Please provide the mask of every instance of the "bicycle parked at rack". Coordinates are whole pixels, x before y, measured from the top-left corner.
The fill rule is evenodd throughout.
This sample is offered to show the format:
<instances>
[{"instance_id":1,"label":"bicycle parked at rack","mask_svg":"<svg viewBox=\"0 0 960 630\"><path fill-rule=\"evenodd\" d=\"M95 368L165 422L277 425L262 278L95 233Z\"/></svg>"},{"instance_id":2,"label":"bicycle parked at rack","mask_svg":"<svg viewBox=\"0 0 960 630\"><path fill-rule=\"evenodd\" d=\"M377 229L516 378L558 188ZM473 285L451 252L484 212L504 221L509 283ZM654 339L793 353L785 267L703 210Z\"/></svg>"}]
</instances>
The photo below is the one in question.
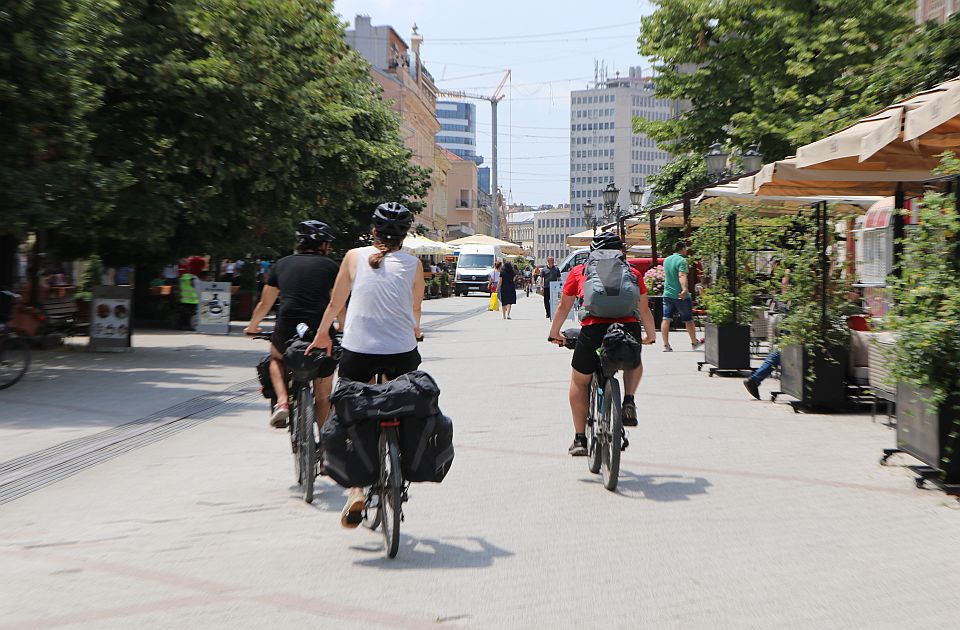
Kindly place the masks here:
<instances>
[{"instance_id":1,"label":"bicycle parked at rack","mask_svg":"<svg viewBox=\"0 0 960 630\"><path fill-rule=\"evenodd\" d=\"M19 337L15 331L11 329L7 323L14 304L19 297L18 295L9 291L1 291L0 296L0 389L8 388L20 381L27 372L31 362L31 356L29 346L26 339Z\"/></svg>"},{"instance_id":2,"label":"bicycle parked at rack","mask_svg":"<svg viewBox=\"0 0 960 630\"><path fill-rule=\"evenodd\" d=\"M292 369L287 364L289 359L285 351L285 364L290 415L287 425L294 462L295 478L302 489L305 502L312 503L314 498L315 479L321 474L320 465L322 461L320 450L319 429L316 422L316 410L313 389L313 381L316 377L318 361L323 359L324 353L313 354L306 360L307 366L300 369ZM302 342L305 348L308 338L312 338L312 331L307 330L305 325L301 324L305 330L287 342L287 351L295 342ZM271 333L253 334L254 339L271 341ZM270 410L274 408L278 401L274 396L270 399Z\"/></svg>"},{"instance_id":3,"label":"bicycle parked at rack","mask_svg":"<svg viewBox=\"0 0 960 630\"><path fill-rule=\"evenodd\" d=\"M588 443L588 469L595 474L602 472L603 484L607 490L614 491L618 483L621 451L626 449L629 443L623 428L620 385L616 378L617 371L606 368L603 359L603 346L597 350L601 360L591 379L586 435ZM564 347L573 350L576 346L579 330L563 330Z\"/></svg>"}]
</instances>

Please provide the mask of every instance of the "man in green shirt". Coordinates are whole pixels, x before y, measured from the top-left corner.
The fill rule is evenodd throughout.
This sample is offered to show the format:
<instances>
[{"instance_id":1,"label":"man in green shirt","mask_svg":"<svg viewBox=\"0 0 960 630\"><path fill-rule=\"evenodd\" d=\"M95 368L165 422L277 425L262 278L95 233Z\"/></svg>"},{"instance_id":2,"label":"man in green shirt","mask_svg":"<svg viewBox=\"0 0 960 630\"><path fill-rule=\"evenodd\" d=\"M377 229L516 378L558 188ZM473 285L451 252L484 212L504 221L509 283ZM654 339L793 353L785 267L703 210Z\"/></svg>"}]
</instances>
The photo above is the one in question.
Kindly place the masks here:
<instances>
[{"instance_id":1,"label":"man in green shirt","mask_svg":"<svg viewBox=\"0 0 960 630\"><path fill-rule=\"evenodd\" d=\"M692 301L688 287L688 265L686 257L687 249L685 243L681 241L676 252L664 260L665 280L663 298L663 317L661 325L661 331L665 353L674 351L669 343L669 333L671 322L675 314L679 315L681 321L685 326L691 340L692 349L696 349L704 342L696 338L696 331L692 316Z\"/></svg>"}]
</instances>

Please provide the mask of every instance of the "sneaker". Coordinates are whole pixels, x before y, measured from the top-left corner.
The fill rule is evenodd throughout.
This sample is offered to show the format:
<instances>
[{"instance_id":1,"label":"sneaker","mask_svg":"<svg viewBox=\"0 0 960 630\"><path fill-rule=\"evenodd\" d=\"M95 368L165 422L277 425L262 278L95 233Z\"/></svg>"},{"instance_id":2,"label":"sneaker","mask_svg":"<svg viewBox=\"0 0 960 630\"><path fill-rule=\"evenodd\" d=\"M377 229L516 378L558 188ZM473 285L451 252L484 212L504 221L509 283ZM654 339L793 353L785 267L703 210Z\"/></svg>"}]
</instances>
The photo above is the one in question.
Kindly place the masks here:
<instances>
[{"instance_id":1,"label":"sneaker","mask_svg":"<svg viewBox=\"0 0 960 630\"><path fill-rule=\"evenodd\" d=\"M576 436L568 451L571 456L577 457L586 456L588 451L586 437L584 436Z\"/></svg>"},{"instance_id":2,"label":"sneaker","mask_svg":"<svg viewBox=\"0 0 960 630\"><path fill-rule=\"evenodd\" d=\"M638 426L638 422L635 402L631 400L622 404L622 424L626 427L631 427Z\"/></svg>"},{"instance_id":3,"label":"sneaker","mask_svg":"<svg viewBox=\"0 0 960 630\"><path fill-rule=\"evenodd\" d=\"M760 395L757 383L753 379L749 378L743 381L743 384L746 389L755 399L760 400Z\"/></svg>"},{"instance_id":4,"label":"sneaker","mask_svg":"<svg viewBox=\"0 0 960 630\"><path fill-rule=\"evenodd\" d=\"M692 343L692 349L696 350L700 347L705 343L705 339L702 338L693 342Z\"/></svg>"},{"instance_id":5,"label":"sneaker","mask_svg":"<svg viewBox=\"0 0 960 630\"><path fill-rule=\"evenodd\" d=\"M665 345L663 349L663 352L673 352L673 350L671 346L667 345Z\"/></svg>"},{"instance_id":6,"label":"sneaker","mask_svg":"<svg viewBox=\"0 0 960 630\"><path fill-rule=\"evenodd\" d=\"M277 429L282 429L287 427L289 415L289 406L278 404L274 406L272 415L270 419L270 426Z\"/></svg>"},{"instance_id":7,"label":"sneaker","mask_svg":"<svg viewBox=\"0 0 960 630\"><path fill-rule=\"evenodd\" d=\"M352 529L358 527L363 519L363 512L365 505L365 499L362 491L355 489L351 489L346 503L342 511L341 518L341 527Z\"/></svg>"}]
</instances>

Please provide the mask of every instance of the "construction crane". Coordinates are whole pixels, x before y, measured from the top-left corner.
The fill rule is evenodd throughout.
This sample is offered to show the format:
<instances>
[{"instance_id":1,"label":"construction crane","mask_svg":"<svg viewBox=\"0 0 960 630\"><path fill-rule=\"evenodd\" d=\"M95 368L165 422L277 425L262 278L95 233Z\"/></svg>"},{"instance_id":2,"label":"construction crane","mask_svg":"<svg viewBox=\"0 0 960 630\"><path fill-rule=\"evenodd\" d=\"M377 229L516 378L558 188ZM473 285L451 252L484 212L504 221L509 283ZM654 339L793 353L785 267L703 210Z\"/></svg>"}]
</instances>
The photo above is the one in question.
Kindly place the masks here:
<instances>
[{"instance_id":1,"label":"construction crane","mask_svg":"<svg viewBox=\"0 0 960 630\"><path fill-rule=\"evenodd\" d=\"M501 92L511 76L511 70L507 69L502 79L491 96L477 94L454 90L438 90L438 94L447 98L481 100L490 102L492 110L492 146L491 169L491 191L495 197L494 202L497 208L493 218L494 222L493 228L494 236L498 238L509 237L509 230L503 197L498 187L498 162L497 141L498 137L497 106L505 97Z\"/></svg>"}]
</instances>

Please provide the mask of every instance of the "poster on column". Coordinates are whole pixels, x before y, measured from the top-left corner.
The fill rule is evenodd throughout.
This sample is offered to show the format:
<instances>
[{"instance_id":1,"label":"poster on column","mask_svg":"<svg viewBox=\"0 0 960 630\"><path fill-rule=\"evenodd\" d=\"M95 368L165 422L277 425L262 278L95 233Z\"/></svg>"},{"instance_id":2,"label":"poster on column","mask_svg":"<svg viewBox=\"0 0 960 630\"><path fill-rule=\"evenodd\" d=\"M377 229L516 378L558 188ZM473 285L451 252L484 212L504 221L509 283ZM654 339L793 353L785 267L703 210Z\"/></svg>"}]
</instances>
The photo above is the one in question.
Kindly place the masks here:
<instances>
[{"instance_id":1,"label":"poster on column","mask_svg":"<svg viewBox=\"0 0 960 630\"><path fill-rule=\"evenodd\" d=\"M562 293L562 288L566 281L569 272L565 272L561 274L561 279L550 283L550 307L551 313L555 313L560 301ZM567 317L567 321L578 322L577 314L578 308L575 306L570 312Z\"/></svg>"},{"instance_id":2,"label":"poster on column","mask_svg":"<svg viewBox=\"0 0 960 630\"><path fill-rule=\"evenodd\" d=\"M197 331L210 334L229 334L231 291L231 282L197 282L196 286L199 298Z\"/></svg>"},{"instance_id":3,"label":"poster on column","mask_svg":"<svg viewBox=\"0 0 960 630\"><path fill-rule=\"evenodd\" d=\"M129 286L94 286L92 293L90 319L89 346L92 350L109 349L123 349L131 347L131 314L132 291Z\"/></svg>"}]
</instances>

